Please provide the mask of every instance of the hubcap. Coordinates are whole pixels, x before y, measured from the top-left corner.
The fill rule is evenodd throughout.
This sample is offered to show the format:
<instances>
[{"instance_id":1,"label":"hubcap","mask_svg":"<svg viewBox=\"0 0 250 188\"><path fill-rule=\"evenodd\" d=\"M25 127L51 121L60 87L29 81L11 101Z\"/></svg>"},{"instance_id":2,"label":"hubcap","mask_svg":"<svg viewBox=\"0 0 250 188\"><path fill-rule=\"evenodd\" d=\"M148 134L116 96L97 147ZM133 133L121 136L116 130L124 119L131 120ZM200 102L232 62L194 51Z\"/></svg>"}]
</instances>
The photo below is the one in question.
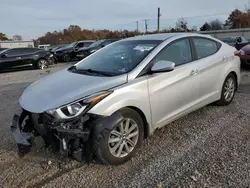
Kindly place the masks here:
<instances>
[{"instance_id":1,"label":"hubcap","mask_svg":"<svg viewBox=\"0 0 250 188\"><path fill-rule=\"evenodd\" d=\"M44 69L47 68L47 61L45 60L40 60L39 63L39 67L40 69Z\"/></svg>"},{"instance_id":2,"label":"hubcap","mask_svg":"<svg viewBox=\"0 0 250 188\"><path fill-rule=\"evenodd\" d=\"M69 60L70 62L70 56L69 55L65 55L64 57L64 61L68 62Z\"/></svg>"},{"instance_id":3,"label":"hubcap","mask_svg":"<svg viewBox=\"0 0 250 188\"><path fill-rule=\"evenodd\" d=\"M228 101L232 100L233 96L234 96L235 88L235 84L233 78L229 78L226 82L224 89L224 96L226 101Z\"/></svg>"},{"instance_id":4,"label":"hubcap","mask_svg":"<svg viewBox=\"0 0 250 188\"><path fill-rule=\"evenodd\" d=\"M139 129L137 123L133 120L129 118L124 118L122 122L118 124L114 130L112 130L109 136L108 144L110 153L114 156L120 158L127 156L128 154L132 152L136 145L138 141L139 135Z\"/></svg>"}]
</instances>

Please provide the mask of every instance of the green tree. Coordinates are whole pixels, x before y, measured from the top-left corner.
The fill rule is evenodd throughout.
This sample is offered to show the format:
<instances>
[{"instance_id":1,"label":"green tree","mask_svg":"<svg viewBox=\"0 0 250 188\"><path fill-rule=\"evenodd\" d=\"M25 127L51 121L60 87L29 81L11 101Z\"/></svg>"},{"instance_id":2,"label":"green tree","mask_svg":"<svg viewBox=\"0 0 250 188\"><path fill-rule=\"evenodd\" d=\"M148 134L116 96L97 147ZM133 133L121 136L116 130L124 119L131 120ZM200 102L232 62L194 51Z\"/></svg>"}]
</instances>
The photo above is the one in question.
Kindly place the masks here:
<instances>
[{"instance_id":1,"label":"green tree","mask_svg":"<svg viewBox=\"0 0 250 188\"><path fill-rule=\"evenodd\" d=\"M1 41L8 40L7 36L6 35L6 34L0 32L0 39Z\"/></svg>"},{"instance_id":2,"label":"green tree","mask_svg":"<svg viewBox=\"0 0 250 188\"><path fill-rule=\"evenodd\" d=\"M200 29L200 31L207 31L211 30L211 26L206 22L204 24Z\"/></svg>"}]
</instances>

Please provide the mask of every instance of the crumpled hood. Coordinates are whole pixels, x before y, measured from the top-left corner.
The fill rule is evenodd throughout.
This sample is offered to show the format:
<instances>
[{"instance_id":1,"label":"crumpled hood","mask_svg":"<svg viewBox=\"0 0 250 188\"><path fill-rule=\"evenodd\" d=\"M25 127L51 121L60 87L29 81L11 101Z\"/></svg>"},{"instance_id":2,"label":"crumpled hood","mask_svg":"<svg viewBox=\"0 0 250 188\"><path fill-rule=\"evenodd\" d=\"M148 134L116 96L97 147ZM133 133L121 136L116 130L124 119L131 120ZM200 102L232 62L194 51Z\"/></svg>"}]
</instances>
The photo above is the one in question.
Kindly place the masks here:
<instances>
[{"instance_id":1,"label":"crumpled hood","mask_svg":"<svg viewBox=\"0 0 250 188\"><path fill-rule=\"evenodd\" d=\"M55 52L64 51L68 51L72 50L72 47L69 47L65 46L67 47L62 47L58 49L55 50Z\"/></svg>"},{"instance_id":2,"label":"crumpled hood","mask_svg":"<svg viewBox=\"0 0 250 188\"><path fill-rule=\"evenodd\" d=\"M56 108L74 101L97 92L110 89L119 85L127 83L127 76L126 74L114 77L109 77L93 76L81 74L73 73L65 69L64 69L43 78L27 87L19 100L21 107L28 111L35 113L42 113L48 110Z\"/></svg>"}]
</instances>

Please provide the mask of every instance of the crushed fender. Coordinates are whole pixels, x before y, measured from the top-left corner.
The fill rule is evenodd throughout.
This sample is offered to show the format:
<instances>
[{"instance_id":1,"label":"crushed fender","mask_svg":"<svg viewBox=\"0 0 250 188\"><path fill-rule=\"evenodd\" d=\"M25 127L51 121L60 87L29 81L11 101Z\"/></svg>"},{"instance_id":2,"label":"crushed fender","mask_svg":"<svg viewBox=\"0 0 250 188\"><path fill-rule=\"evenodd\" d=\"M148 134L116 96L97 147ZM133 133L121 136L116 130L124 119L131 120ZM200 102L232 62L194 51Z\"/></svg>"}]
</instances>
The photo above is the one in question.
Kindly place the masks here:
<instances>
[{"instance_id":1,"label":"crushed fender","mask_svg":"<svg viewBox=\"0 0 250 188\"><path fill-rule=\"evenodd\" d=\"M68 157L68 156L80 162L91 162L100 142L102 142L104 135L109 133L117 124L117 123L123 119L123 116L119 113L114 113L113 115L105 117L91 114L85 114L84 116L65 121L57 121L52 117L45 113L41 114L34 114L24 110L23 109L19 114L15 114L12 121L11 130L13 136L17 144L18 148L18 155L23 156L28 153L29 153L31 148L34 147L38 150L45 148L56 154L60 154L61 156Z\"/></svg>"}]
</instances>

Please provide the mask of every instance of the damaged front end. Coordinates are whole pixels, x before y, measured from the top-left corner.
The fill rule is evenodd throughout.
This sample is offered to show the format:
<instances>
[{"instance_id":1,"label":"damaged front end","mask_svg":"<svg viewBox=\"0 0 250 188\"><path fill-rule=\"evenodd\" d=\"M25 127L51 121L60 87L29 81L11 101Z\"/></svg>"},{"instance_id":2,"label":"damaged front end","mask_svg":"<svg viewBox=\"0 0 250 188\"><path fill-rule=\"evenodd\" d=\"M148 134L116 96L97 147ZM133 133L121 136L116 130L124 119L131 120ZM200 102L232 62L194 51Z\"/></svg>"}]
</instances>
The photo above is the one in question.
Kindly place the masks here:
<instances>
[{"instance_id":1,"label":"damaged front end","mask_svg":"<svg viewBox=\"0 0 250 188\"><path fill-rule=\"evenodd\" d=\"M103 135L113 129L114 126L123 118L121 114L117 113L107 117L91 114L86 114L71 119L59 120L53 117L52 115L45 113L38 114L29 112L23 109L19 113L14 115L11 127L11 130L18 147L18 154L22 156L28 153L34 145L38 150L44 148L50 149L54 153L62 155L66 157L71 157L79 161L90 162L97 148L99 143L102 141Z\"/></svg>"}]
</instances>

